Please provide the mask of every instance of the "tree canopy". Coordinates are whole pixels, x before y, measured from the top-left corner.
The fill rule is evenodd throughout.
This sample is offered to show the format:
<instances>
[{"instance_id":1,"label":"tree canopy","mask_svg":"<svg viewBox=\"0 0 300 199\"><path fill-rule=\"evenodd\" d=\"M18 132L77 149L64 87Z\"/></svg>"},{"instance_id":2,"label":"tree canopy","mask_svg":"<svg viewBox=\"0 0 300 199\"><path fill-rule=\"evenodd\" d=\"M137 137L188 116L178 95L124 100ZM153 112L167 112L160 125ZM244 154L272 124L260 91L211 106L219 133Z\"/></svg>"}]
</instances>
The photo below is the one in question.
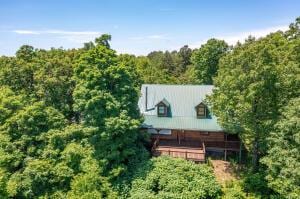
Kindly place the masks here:
<instances>
[{"instance_id":1,"label":"tree canopy","mask_svg":"<svg viewBox=\"0 0 300 199\"><path fill-rule=\"evenodd\" d=\"M300 166L300 156L299 152L300 144L300 98L297 98L292 100L282 109L283 113L282 117L276 125L274 130L269 138L269 149L267 156L263 158L263 162L267 167L268 174L267 179L269 182L270 187L271 187L282 195L283 195L287 198L298 198L300 195L300 174L299 170Z\"/></svg>"},{"instance_id":2,"label":"tree canopy","mask_svg":"<svg viewBox=\"0 0 300 199\"><path fill-rule=\"evenodd\" d=\"M247 198L246 192L253 190L267 197L274 192L280 198L299 198L300 159L299 154L300 38L300 17L284 32L279 31L257 39L250 36L245 42L230 46L221 40L211 39L197 49L192 49L185 45L177 51L154 51L145 56L137 56L125 54L117 54L110 46L111 35L105 34L86 44L81 48L65 50L61 48L48 50L38 49L28 45L22 45L13 57L0 56L0 198L183 198L217 198L222 196L221 188L214 178L211 168L207 164L200 165L183 160L166 157L151 158L147 148L150 144L149 135L138 130L143 120L138 108L139 89L142 83L186 84L213 84L215 88L212 95L207 98L208 105L226 132L238 134L246 150L252 158L252 166L242 180L243 188L235 184L229 189L224 189L223 197Z\"/></svg>"},{"instance_id":3,"label":"tree canopy","mask_svg":"<svg viewBox=\"0 0 300 199\"><path fill-rule=\"evenodd\" d=\"M214 39L210 39L198 49L193 52L191 59L192 62L194 67L195 78L194 83L201 84L209 84L207 85L213 84L213 78L217 75L219 64L219 62L220 58L224 56L227 52L229 48L225 41L221 40Z\"/></svg>"},{"instance_id":4,"label":"tree canopy","mask_svg":"<svg viewBox=\"0 0 300 199\"><path fill-rule=\"evenodd\" d=\"M206 165L198 165L192 162L186 161L182 159L176 159L162 156L162 157L154 158L139 168L133 180L129 198L136 198L134 199L143 198L191 198L189 199L198 198L216 198L221 195L221 187L216 181L211 169Z\"/></svg>"},{"instance_id":5,"label":"tree canopy","mask_svg":"<svg viewBox=\"0 0 300 199\"><path fill-rule=\"evenodd\" d=\"M265 155L267 148L266 138L268 137L280 115L279 109L286 104L289 99L299 95L299 59L297 59L298 49L296 47L299 41L291 41L281 32L271 34L264 38L257 40L251 38L244 44L237 46L227 55L221 59L219 68L218 75L214 80L217 88L209 99L212 105L214 113L218 116L219 121L229 132L238 133L246 146L252 152L253 162L254 166L258 164L258 156Z\"/></svg>"}]
</instances>

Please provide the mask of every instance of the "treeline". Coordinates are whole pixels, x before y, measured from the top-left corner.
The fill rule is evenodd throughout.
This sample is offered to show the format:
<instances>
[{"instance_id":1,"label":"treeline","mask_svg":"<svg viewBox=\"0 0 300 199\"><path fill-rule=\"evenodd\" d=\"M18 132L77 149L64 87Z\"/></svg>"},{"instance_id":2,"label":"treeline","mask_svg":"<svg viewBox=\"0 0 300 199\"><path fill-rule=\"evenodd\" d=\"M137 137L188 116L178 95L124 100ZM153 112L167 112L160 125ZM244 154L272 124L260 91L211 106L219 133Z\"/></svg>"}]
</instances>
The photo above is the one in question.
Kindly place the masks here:
<instances>
[{"instance_id":1,"label":"treeline","mask_svg":"<svg viewBox=\"0 0 300 199\"><path fill-rule=\"evenodd\" d=\"M299 138L300 134L300 114L299 110L300 94L300 17L295 22L291 24L288 31L284 32L279 31L271 34L263 38L257 39L250 37L246 40L244 44L238 44L228 53L220 59L219 64L218 74L214 79L214 84L216 88L209 100L213 110L222 126L229 132L237 133L243 142L247 150L250 154L252 164L252 168L257 177L260 176L262 180L256 184L256 189L263 193L270 195L270 190L280 194L280 198L300 198L300 142ZM267 179L268 187L260 186Z\"/></svg>"},{"instance_id":2,"label":"treeline","mask_svg":"<svg viewBox=\"0 0 300 199\"><path fill-rule=\"evenodd\" d=\"M180 160L175 161L163 158L152 160L144 146L150 141L148 136L139 131L142 119L138 109L138 102L140 86L143 82L137 69L135 57L130 55L117 55L115 51L110 48L110 35L103 35L92 42L85 44L83 48L70 50L56 49L47 50L35 49L31 46L25 45L19 48L14 57L1 56L0 61L0 198L75 198L86 199L113 198L174 197L181 198L185 195L193 193L194 197L204 198L217 196L221 195L221 189L208 166L197 167L193 164ZM189 188L185 186L176 186L180 182L189 182L193 186ZM209 181L209 186L196 185L200 180L203 184ZM177 173L168 173L175 168ZM168 181L168 177L178 181L174 181Z\"/></svg>"},{"instance_id":3,"label":"treeline","mask_svg":"<svg viewBox=\"0 0 300 199\"><path fill-rule=\"evenodd\" d=\"M150 53L146 56L140 56L135 58L136 62L137 70L141 77L141 79L144 83L173 84L213 84L213 77L215 77L217 73L219 59L225 55L230 49L224 40L210 39L207 43L203 45L198 49L191 49L186 45L182 47L179 51L171 51L173 52L165 51L166 52L158 51L154 51Z\"/></svg>"},{"instance_id":4,"label":"treeline","mask_svg":"<svg viewBox=\"0 0 300 199\"><path fill-rule=\"evenodd\" d=\"M300 86L300 18L285 32L277 32L260 39L249 37L245 42L230 46L221 40L211 39L197 49L191 49L186 45L178 51L168 52L155 51L146 56L118 55L110 46L110 35L103 35L92 42L84 44L83 48L69 50L59 49L43 50L24 45L16 53L14 57L0 57L0 198L170 198L217 198L221 196L221 187L217 184L210 168L206 164L199 167L185 161L166 158L150 159L146 147L149 138L138 130L142 120L137 104L141 83L192 84L214 84L216 88L213 94L207 101L221 124L228 132L237 133L243 142L251 160L250 178L245 179L243 191L257 193L256 197L299 198L300 174L300 140L300 106L299 102ZM230 197L246 198L247 194L232 191Z\"/></svg>"},{"instance_id":5,"label":"treeline","mask_svg":"<svg viewBox=\"0 0 300 199\"><path fill-rule=\"evenodd\" d=\"M48 51L36 49L30 46L22 46L17 52L15 57L1 57L0 62L0 177L0 192L1 198L95 198L116 198L117 194L112 187L112 181L124 173L131 162L138 161L140 157L147 157L141 141L143 136L137 132L141 121L137 105L139 85L134 67L126 63L126 59L122 60L108 45L109 35L104 35L96 39L93 48L73 50L53 49Z\"/></svg>"}]
</instances>

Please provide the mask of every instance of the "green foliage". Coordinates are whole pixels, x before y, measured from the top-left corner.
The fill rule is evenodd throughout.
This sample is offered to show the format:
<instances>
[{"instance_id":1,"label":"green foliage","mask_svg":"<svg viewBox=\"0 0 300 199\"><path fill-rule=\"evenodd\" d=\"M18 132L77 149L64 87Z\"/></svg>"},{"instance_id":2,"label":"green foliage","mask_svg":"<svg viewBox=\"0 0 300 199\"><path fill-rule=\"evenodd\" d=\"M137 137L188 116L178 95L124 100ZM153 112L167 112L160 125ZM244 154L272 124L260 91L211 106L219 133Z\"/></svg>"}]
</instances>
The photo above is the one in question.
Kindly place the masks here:
<instances>
[{"instance_id":1,"label":"green foliage","mask_svg":"<svg viewBox=\"0 0 300 199\"><path fill-rule=\"evenodd\" d=\"M218 75L214 80L216 87L212 96L209 97L209 101L212 106L214 112L222 126L229 132L238 133L245 145L247 150L251 152L252 158L252 164L258 173L250 173L244 180L244 190L254 192L259 195L272 194L272 198L299 198L299 144L297 136L299 123L299 102L293 98L298 98L300 94L300 56L299 17L295 23L291 24L289 30L285 32L277 32L256 40L250 36L244 44L237 44L230 52L220 60ZM263 166L258 167L259 157L264 157L261 162L266 165L267 169ZM273 190L281 195L279 196L273 194Z\"/></svg>"},{"instance_id":2,"label":"green foliage","mask_svg":"<svg viewBox=\"0 0 300 199\"><path fill-rule=\"evenodd\" d=\"M73 74L73 65L78 56L80 50L70 50L68 51L60 49L51 49L50 51L40 50L35 50L30 46L22 46L17 52L17 57L4 57L0 58L0 86L6 86L13 90L17 94L21 94L27 97L28 101L44 101L48 106L52 106L60 111L70 120L74 119L75 115L73 111L73 102L72 93L75 86L75 82L72 78Z\"/></svg>"},{"instance_id":3,"label":"green foliage","mask_svg":"<svg viewBox=\"0 0 300 199\"><path fill-rule=\"evenodd\" d=\"M195 74L196 78L194 83L201 84L209 84L207 85L213 84L213 79L217 74L219 63L220 58L224 56L227 52L228 50L228 46L225 41L221 40L213 39L211 39L207 41L207 43L202 45L199 49L195 50L192 55L191 60L194 66Z\"/></svg>"},{"instance_id":4,"label":"green foliage","mask_svg":"<svg viewBox=\"0 0 300 199\"><path fill-rule=\"evenodd\" d=\"M0 126L4 124L8 118L10 118L13 114L24 106L24 100L22 96L18 95L15 94L12 90L7 87L0 87Z\"/></svg>"},{"instance_id":5,"label":"green foliage","mask_svg":"<svg viewBox=\"0 0 300 199\"><path fill-rule=\"evenodd\" d=\"M300 72L299 67L299 59L297 59L299 49L295 46L299 44L298 40L292 41L288 40L282 32L278 32L261 39L257 40L250 38L245 44L237 46L227 55L221 59L219 69L218 75L215 79L215 83L217 88L209 99L213 108L213 112L217 115L220 123L227 131L238 133L248 150L252 151L253 165L257 167L259 156L265 155L267 148L267 138L272 130L280 115L279 109L291 98L299 95L299 76Z\"/></svg>"},{"instance_id":6,"label":"green foliage","mask_svg":"<svg viewBox=\"0 0 300 199\"><path fill-rule=\"evenodd\" d=\"M117 194L112 188L110 181L126 170L127 166L136 160L137 153L142 146L139 140L144 138L138 134L140 118L137 106L139 81L136 70L134 58L126 55L118 57L113 50L109 49L110 35L103 35L88 49L71 50L53 49L48 51L35 49L30 46L22 46L15 57L0 57L0 64L0 181L0 198L117 198ZM73 124L79 120L82 124ZM77 82L74 96L72 94ZM73 106L75 100L75 109Z\"/></svg>"},{"instance_id":7,"label":"green foliage","mask_svg":"<svg viewBox=\"0 0 300 199\"><path fill-rule=\"evenodd\" d=\"M95 41L96 45L100 45L104 46L108 48L110 48L110 46L109 42L111 39L111 35L108 34L104 34L99 37L95 39Z\"/></svg>"},{"instance_id":8,"label":"green foliage","mask_svg":"<svg viewBox=\"0 0 300 199\"><path fill-rule=\"evenodd\" d=\"M36 66L32 63L32 59L20 59L13 57L2 57L0 60L0 85L2 86L6 86L10 87L13 91L18 93L19 94L23 94L29 96L33 95L34 89L34 71L36 70Z\"/></svg>"},{"instance_id":9,"label":"green foliage","mask_svg":"<svg viewBox=\"0 0 300 199\"><path fill-rule=\"evenodd\" d=\"M246 194L242 188L241 184L237 181L233 182L227 182L224 188L223 189L223 194L222 199L245 199L247 198Z\"/></svg>"},{"instance_id":10,"label":"green foliage","mask_svg":"<svg viewBox=\"0 0 300 199\"><path fill-rule=\"evenodd\" d=\"M299 17L288 31L274 33L257 40L251 37L243 44L237 44L230 52L228 45L223 41L212 39L193 52L188 46L184 46L178 51L167 52L153 51L146 56L118 55L110 46L111 36L106 34L86 44L81 49L65 50L61 49L41 50L27 45L21 46L14 57L0 57L0 198L218 198L221 194L220 186L216 182L211 170L207 165L198 165L184 160L162 157L149 159L149 155L143 145L147 141L146 136L138 131L141 120L137 105L140 83L149 83L184 84L188 83L215 84L216 88L209 101L222 126L229 132L238 133L245 145L247 150L252 152L253 162L256 167L259 157L265 156L261 161L266 167L260 166L259 172L248 172L240 182L229 184L223 189L223 198L299 198L300 160L299 156L300 58ZM275 195L273 191L277 192L280 196Z\"/></svg>"},{"instance_id":11,"label":"green foliage","mask_svg":"<svg viewBox=\"0 0 300 199\"><path fill-rule=\"evenodd\" d=\"M249 172L244 175L242 185L245 192L249 192L264 195L271 195L272 193L272 191L268 188L267 183L267 182L265 179L265 173L262 171L254 173L253 172Z\"/></svg>"},{"instance_id":12,"label":"green foliage","mask_svg":"<svg viewBox=\"0 0 300 199\"><path fill-rule=\"evenodd\" d=\"M153 158L140 167L137 172L132 183L132 188L130 192L130 198L216 198L220 196L221 190L214 177L211 168L203 164L197 164L185 160L172 158L162 156L164 157Z\"/></svg>"},{"instance_id":13,"label":"green foliage","mask_svg":"<svg viewBox=\"0 0 300 199\"><path fill-rule=\"evenodd\" d=\"M300 156L299 152L300 146L300 97L295 99L291 100L289 104L282 109L283 113L283 116L277 124L275 130L271 133L269 146L270 150L268 152L267 156L263 158L262 162L267 166L267 179L269 183L269 186L286 198L300 198Z\"/></svg>"},{"instance_id":14,"label":"green foliage","mask_svg":"<svg viewBox=\"0 0 300 199\"><path fill-rule=\"evenodd\" d=\"M136 58L136 64L139 75L144 83L162 83L166 84L166 83L170 84L187 83L192 83L191 77L189 73L185 73L191 68L191 59L192 51L186 44L178 51L171 51L173 52L165 51L166 52L158 51L154 51L150 53L146 56L141 56Z\"/></svg>"},{"instance_id":15,"label":"green foliage","mask_svg":"<svg viewBox=\"0 0 300 199\"><path fill-rule=\"evenodd\" d=\"M98 128L98 135L95 140L96 157L104 163L111 178L117 177L127 169L126 164L137 155L138 148L141 147L139 143L138 129L141 121L137 105L138 97L138 92L140 83L137 79L137 75L135 64L132 57L125 55L119 56L105 44L98 41L94 47L82 55L75 69L76 87L74 92L75 108L80 114L82 123L87 126L93 126Z\"/></svg>"},{"instance_id":16,"label":"green foliage","mask_svg":"<svg viewBox=\"0 0 300 199\"><path fill-rule=\"evenodd\" d=\"M6 171L11 171L5 175L10 176L5 182L8 195L12 197L33 198L40 196L54 197L57 195L63 195L69 198L87 198L92 196L106 198L106 196L112 197L117 194L112 191L111 186L107 178L103 176L103 171L100 160L95 159L95 152L93 145L93 138L97 133L97 129L93 128L85 128L78 125L72 125L62 129L53 129L39 136L39 145L33 144L38 148L40 153L35 155L31 154L23 154L23 163L18 165L19 169L6 166ZM12 160L20 162L16 157L10 159L5 156L1 156L1 163L3 169L3 159L7 161ZM18 148L17 155L21 153L22 149ZM9 147L4 148L8 149Z\"/></svg>"},{"instance_id":17,"label":"green foliage","mask_svg":"<svg viewBox=\"0 0 300 199\"><path fill-rule=\"evenodd\" d=\"M19 50L16 52L16 56L19 60L20 59L28 61L31 61L36 55L36 51L32 46L26 45L22 45L24 46L21 46Z\"/></svg>"},{"instance_id":18,"label":"green foliage","mask_svg":"<svg viewBox=\"0 0 300 199\"><path fill-rule=\"evenodd\" d=\"M0 127L0 144L1 142L0 151L1 156L0 159L0 165L8 178L7 181L7 191L9 196L30 197L45 188L45 178L50 178L51 176L47 169L51 168L48 161L37 160L42 154L45 144L42 140L42 137L51 129L60 129L64 127L65 123L64 117L58 111L50 107L46 107L42 102L38 102L24 108L18 111L12 116L6 120L5 124Z\"/></svg>"},{"instance_id":19,"label":"green foliage","mask_svg":"<svg viewBox=\"0 0 300 199\"><path fill-rule=\"evenodd\" d=\"M235 179L231 181L227 181L224 186L222 190L223 192L222 198L227 199L235 198L242 199L278 199L283 197L277 194L273 191L273 190L268 187L267 182L265 178L265 173L262 168L259 172L253 172L246 169L246 170L241 171L239 178L240 179Z\"/></svg>"}]
</instances>

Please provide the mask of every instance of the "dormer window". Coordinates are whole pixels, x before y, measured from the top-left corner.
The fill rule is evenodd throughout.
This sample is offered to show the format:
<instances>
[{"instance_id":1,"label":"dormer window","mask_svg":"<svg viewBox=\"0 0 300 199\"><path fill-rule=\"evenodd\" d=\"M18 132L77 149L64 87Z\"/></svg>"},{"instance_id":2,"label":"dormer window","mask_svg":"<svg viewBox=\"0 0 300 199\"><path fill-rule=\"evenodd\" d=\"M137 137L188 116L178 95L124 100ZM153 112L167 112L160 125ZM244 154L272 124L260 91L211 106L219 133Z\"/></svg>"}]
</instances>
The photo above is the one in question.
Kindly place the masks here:
<instances>
[{"instance_id":1,"label":"dormer window","mask_svg":"<svg viewBox=\"0 0 300 199\"><path fill-rule=\"evenodd\" d=\"M206 105L201 102L200 104L195 107L196 109L197 118L206 118L207 116L207 109Z\"/></svg>"},{"instance_id":2,"label":"dormer window","mask_svg":"<svg viewBox=\"0 0 300 199\"><path fill-rule=\"evenodd\" d=\"M164 105L159 105L158 108L158 116L167 116L167 107Z\"/></svg>"},{"instance_id":3,"label":"dormer window","mask_svg":"<svg viewBox=\"0 0 300 199\"><path fill-rule=\"evenodd\" d=\"M166 99L163 99L163 100L159 102L156 106L157 106L157 115L160 117L167 117L168 115L170 105Z\"/></svg>"}]
</instances>

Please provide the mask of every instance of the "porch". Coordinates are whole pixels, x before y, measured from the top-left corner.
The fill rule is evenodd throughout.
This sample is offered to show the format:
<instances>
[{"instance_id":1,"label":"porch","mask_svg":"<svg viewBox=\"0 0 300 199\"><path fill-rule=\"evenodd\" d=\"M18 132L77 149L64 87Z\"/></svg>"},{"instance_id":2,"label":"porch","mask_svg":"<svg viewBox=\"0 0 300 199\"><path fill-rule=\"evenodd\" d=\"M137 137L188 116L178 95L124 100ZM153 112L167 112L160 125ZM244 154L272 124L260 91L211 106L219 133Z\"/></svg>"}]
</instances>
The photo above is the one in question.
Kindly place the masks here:
<instances>
[{"instance_id":1,"label":"porch","mask_svg":"<svg viewBox=\"0 0 300 199\"><path fill-rule=\"evenodd\" d=\"M221 133L216 133L202 134L198 132L187 132L183 133L176 131L172 131L172 134L168 135L158 134L154 134L151 136L152 140L152 155L155 156L164 155L168 155L173 157L177 157L198 162L204 162L206 157L210 155L213 156L223 154L225 162L227 159L228 155L236 154L241 162L241 154L242 146L240 142L237 138Z\"/></svg>"},{"instance_id":2,"label":"porch","mask_svg":"<svg viewBox=\"0 0 300 199\"><path fill-rule=\"evenodd\" d=\"M191 141L181 141L180 143L175 140L162 140L156 139L153 144L152 151L153 156L167 155L172 157L181 158L194 161L197 162L204 162L205 160L205 146L203 142Z\"/></svg>"}]
</instances>

